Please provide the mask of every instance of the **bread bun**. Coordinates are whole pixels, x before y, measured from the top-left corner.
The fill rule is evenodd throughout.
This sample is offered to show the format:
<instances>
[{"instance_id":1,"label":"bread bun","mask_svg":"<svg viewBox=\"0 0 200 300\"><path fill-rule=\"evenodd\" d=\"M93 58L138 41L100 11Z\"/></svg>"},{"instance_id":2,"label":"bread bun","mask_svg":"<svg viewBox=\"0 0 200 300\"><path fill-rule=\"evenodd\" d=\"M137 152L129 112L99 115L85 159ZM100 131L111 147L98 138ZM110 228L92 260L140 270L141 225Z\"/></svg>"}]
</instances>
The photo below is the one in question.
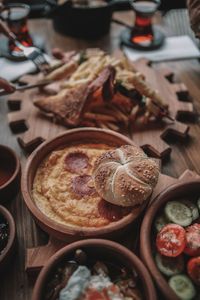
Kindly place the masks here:
<instances>
[{"instance_id":1,"label":"bread bun","mask_svg":"<svg viewBox=\"0 0 200 300\"><path fill-rule=\"evenodd\" d=\"M159 166L157 162L146 155L141 148L134 146L126 145L114 150L106 152L103 154L96 160L93 172L93 176L95 187L100 196L107 201L114 204L126 207L129 206L140 206L146 203L143 203L148 200L158 180L159 172Z\"/></svg>"}]
</instances>

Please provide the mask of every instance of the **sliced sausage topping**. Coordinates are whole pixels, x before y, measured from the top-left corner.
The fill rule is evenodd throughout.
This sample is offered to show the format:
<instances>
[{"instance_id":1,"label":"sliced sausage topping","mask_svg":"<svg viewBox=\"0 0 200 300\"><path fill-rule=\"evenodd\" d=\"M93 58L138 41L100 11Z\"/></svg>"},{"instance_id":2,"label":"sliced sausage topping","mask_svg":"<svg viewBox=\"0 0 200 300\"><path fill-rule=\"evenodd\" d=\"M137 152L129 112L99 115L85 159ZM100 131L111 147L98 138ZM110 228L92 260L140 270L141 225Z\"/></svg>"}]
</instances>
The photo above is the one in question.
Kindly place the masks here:
<instances>
[{"instance_id":1,"label":"sliced sausage topping","mask_svg":"<svg viewBox=\"0 0 200 300\"><path fill-rule=\"evenodd\" d=\"M121 207L117 205L112 204L108 202L103 199L98 203L98 210L100 215L105 218L109 220L110 221L117 221L123 218L123 217L131 212L132 208L128 207Z\"/></svg>"},{"instance_id":2,"label":"sliced sausage topping","mask_svg":"<svg viewBox=\"0 0 200 300\"><path fill-rule=\"evenodd\" d=\"M79 195L80 196L90 195L94 195L96 192L93 182L92 177L88 175L80 175L82 176L78 176L72 179L72 186L73 192Z\"/></svg>"},{"instance_id":3,"label":"sliced sausage topping","mask_svg":"<svg viewBox=\"0 0 200 300\"><path fill-rule=\"evenodd\" d=\"M87 155L81 152L74 152L70 153L66 156L64 161L65 163L65 169L70 172L72 173L81 174L88 168L89 164L89 159Z\"/></svg>"}]
</instances>

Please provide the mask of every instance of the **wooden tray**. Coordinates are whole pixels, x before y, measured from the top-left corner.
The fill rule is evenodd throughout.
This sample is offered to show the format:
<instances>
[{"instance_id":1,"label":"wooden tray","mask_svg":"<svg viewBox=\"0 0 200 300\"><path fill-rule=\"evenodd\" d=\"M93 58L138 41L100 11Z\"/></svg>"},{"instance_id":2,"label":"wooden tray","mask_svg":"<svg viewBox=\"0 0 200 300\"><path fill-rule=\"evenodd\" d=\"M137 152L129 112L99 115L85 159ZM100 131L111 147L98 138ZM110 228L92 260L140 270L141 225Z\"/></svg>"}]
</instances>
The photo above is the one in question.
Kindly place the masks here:
<instances>
[{"instance_id":1,"label":"wooden tray","mask_svg":"<svg viewBox=\"0 0 200 300\"><path fill-rule=\"evenodd\" d=\"M64 242L57 240L54 238L50 237L47 245L41 246L34 248L27 249L26 258L26 267L25 265L26 271L30 274L37 272L44 266L47 261L53 254L64 246L68 244L68 242ZM165 175L161 174L157 185L151 198L151 202L166 188L175 183L180 182L186 182L191 179L199 178L199 175L187 169L178 179ZM130 249L137 253L138 252L140 228L142 217L142 215L138 221L133 226L123 239L117 241L123 244ZM134 239L129 237L134 235Z\"/></svg>"},{"instance_id":2,"label":"wooden tray","mask_svg":"<svg viewBox=\"0 0 200 300\"><path fill-rule=\"evenodd\" d=\"M148 125L136 129L133 125L129 132L125 132L126 135L131 136L137 144L143 148L147 153L155 157L163 159L170 154L171 150L170 146L164 141L166 138L170 139L173 135L180 139L184 139L188 136L189 126L179 122L180 119L185 120L194 116L193 105L189 101L188 91L184 84L174 83L173 80L173 72L167 69L157 70L152 67L145 59L139 60L135 63L137 69L145 75L147 80L153 88L157 89L169 105L170 114L178 121L173 122L166 121L148 124ZM28 90L24 92L17 92L9 97L8 101L8 105L11 111L8 115L9 126L14 133L19 134L17 138L20 145L26 152L30 153L40 144L45 140L53 137L67 129L61 125L51 122L48 118L41 114L39 110L32 103L37 93L33 90ZM26 76L21 79L22 81L32 83L38 79L38 76Z\"/></svg>"}]
</instances>

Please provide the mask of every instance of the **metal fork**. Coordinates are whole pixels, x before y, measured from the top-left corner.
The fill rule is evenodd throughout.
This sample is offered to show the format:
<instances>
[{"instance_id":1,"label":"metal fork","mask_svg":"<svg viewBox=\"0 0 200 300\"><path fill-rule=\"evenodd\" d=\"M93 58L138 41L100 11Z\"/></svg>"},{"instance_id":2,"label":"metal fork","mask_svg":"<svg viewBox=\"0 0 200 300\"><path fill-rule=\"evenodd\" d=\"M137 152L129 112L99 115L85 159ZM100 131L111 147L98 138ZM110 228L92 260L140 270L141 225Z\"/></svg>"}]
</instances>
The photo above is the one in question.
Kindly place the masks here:
<instances>
[{"instance_id":1,"label":"metal fork","mask_svg":"<svg viewBox=\"0 0 200 300\"><path fill-rule=\"evenodd\" d=\"M44 72L48 69L49 65L44 55L41 50L35 47L27 47L23 45L17 39L17 38L14 33L12 33L6 25L0 20L0 33L4 34L6 36L15 43L15 44L23 53L25 57L33 62L36 66L38 70Z\"/></svg>"}]
</instances>

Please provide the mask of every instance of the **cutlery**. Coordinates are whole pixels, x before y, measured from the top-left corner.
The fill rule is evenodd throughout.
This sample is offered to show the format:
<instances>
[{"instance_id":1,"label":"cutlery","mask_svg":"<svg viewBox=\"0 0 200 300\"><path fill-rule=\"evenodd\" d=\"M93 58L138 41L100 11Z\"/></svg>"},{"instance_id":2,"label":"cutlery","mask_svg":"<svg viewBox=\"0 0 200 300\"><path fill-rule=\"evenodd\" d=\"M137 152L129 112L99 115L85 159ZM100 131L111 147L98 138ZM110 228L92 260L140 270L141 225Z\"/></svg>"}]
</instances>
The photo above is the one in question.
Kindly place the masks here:
<instances>
[{"instance_id":1,"label":"cutlery","mask_svg":"<svg viewBox=\"0 0 200 300\"><path fill-rule=\"evenodd\" d=\"M25 57L33 62L36 66L39 71L45 72L45 71L49 66L49 64L45 58L44 54L42 52L39 48L35 47L27 47L23 45L17 39L17 38L14 33L12 33L6 25L0 19L0 33L4 34L6 36L15 43L15 44L23 53Z\"/></svg>"},{"instance_id":2,"label":"cutlery","mask_svg":"<svg viewBox=\"0 0 200 300\"><path fill-rule=\"evenodd\" d=\"M41 80L34 84L29 84L17 86L18 85L14 86L14 87L13 91L7 92L9 91L0 90L0 96L8 95L14 93L16 91L21 91L34 88L41 87L45 86L53 82L50 80Z\"/></svg>"}]
</instances>

